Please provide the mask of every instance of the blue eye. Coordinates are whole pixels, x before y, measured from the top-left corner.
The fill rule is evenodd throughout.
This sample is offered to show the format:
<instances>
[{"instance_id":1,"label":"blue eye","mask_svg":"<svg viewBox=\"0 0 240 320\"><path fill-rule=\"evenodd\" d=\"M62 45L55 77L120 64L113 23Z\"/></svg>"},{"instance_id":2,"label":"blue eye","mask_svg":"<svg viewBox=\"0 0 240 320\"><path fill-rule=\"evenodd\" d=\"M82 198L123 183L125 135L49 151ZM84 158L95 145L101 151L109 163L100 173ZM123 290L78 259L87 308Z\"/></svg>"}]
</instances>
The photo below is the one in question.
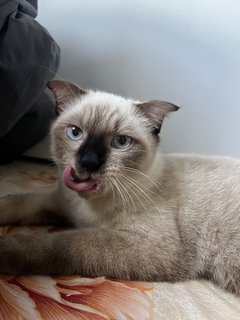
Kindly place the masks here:
<instances>
[{"instance_id":1,"label":"blue eye","mask_svg":"<svg viewBox=\"0 0 240 320\"><path fill-rule=\"evenodd\" d=\"M113 147L117 148L118 149L124 149L128 148L131 144L132 142L132 138L126 135L119 135L114 137L112 143Z\"/></svg>"},{"instance_id":2,"label":"blue eye","mask_svg":"<svg viewBox=\"0 0 240 320\"><path fill-rule=\"evenodd\" d=\"M72 125L67 128L67 134L70 139L75 141L82 140L83 140L83 135L84 137L83 131L79 128L75 126Z\"/></svg>"}]
</instances>

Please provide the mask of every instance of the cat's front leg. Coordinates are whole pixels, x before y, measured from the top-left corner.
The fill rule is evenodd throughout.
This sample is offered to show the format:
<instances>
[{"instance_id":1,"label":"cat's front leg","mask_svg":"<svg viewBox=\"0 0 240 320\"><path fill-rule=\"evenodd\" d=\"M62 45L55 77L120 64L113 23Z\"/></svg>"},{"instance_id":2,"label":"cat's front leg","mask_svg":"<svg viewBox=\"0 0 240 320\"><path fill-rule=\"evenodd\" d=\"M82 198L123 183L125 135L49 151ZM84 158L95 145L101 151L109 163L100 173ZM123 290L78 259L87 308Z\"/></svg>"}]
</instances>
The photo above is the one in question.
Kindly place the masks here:
<instances>
[{"instance_id":1,"label":"cat's front leg","mask_svg":"<svg viewBox=\"0 0 240 320\"><path fill-rule=\"evenodd\" d=\"M64 218L60 208L58 205L57 196L55 192L51 192L49 193L23 194L15 194L6 196L0 198L0 225L13 224L25 225L26 224L49 224L65 226L71 226L72 224L68 217Z\"/></svg>"},{"instance_id":2,"label":"cat's front leg","mask_svg":"<svg viewBox=\"0 0 240 320\"><path fill-rule=\"evenodd\" d=\"M101 229L79 229L54 233L29 235L17 234L2 236L0 238L0 273L19 274L68 275L77 274L87 276L106 276L111 278L141 280L151 281L158 280L179 280L189 278L188 263L182 250L177 240L175 244L172 238L162 243L156 243L140 234L117 230ZM171 243L171 251L168 244Z\"/></svg>"}]
</instances>

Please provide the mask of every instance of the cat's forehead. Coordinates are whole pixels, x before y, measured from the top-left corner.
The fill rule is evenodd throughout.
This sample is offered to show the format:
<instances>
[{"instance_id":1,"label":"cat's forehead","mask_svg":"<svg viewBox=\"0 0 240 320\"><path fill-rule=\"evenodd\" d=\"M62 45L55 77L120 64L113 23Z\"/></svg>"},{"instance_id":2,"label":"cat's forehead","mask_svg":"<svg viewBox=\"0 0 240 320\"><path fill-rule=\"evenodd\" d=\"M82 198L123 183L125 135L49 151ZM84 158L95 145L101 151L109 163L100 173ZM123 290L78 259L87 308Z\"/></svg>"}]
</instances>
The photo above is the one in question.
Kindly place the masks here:
<instances>
[{"instance_id":1,"label":"cat's forehead","mask_svg":"<svg viewBox=\"0 0 240 320\"><path fill-rule=\"evenodd\" d=\"M128 99L123 98L123 97L99 91L97 92L90 93L83 98L80 102L78 106L80 111L81 109L85 114L88 110L87 116L89 117L95 114L96 112L96 116L101 117L106 117L106 116L110 117L110 114L117 116L130 115L133 110L133 101Z\"/></svg>"},{"instance_id":2,"label":"cat's forehead","mask_svg":"<svg viewBox=\"0 0 240 320\"><path fill-rule=\"evenodd\" d=\"M74 124L84 125L86 127L95 129L101 131L110 130L108 131L125 130L130 124L134 125L137 119L135 112L134 101L127 99L111 94L103 92L91 92L86 95L80 99L75 101L72 106L65 115L65 117L68 116L70 120L75 122Z\"/></svg>"},{"instance_id":3,"label":"cat's forehead","mask_svg":"<svg viewBox=\"0 0 240 320\"><path fill-rule=\"evenodd\" d=\"M91 105L94 107L101 108L107 105L111 106L111 108L127 108L125 111L133 104L133 100L128 99L117 95L100 91L95 91L97 92L90 91L89 93L82 97L81 102L82 105Z\"/></svg>"}]
</instances>

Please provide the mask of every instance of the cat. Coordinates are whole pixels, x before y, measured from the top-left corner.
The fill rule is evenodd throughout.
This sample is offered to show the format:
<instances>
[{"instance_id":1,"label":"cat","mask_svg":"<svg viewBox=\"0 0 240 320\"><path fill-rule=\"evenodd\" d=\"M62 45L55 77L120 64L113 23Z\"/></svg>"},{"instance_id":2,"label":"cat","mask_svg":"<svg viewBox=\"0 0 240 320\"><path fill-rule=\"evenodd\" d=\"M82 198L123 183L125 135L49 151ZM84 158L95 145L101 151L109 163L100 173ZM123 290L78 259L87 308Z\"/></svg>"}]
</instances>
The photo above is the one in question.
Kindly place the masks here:
<instances>
[{"instance_id":1,"label":"cat","mask_svg":"<svg viewBox=\"0 0 240 320\"><path fill-rule=\"evenodd\" d=\"M57 165L59 181L57 188L51 193L20 195L10 195L0 199L0 224L46 224L61 225L69 229L59 232L29 235L23 234L0 235L0 272L16 275L26 274L104 276L115 279L151 281L180 281L205 278L233 293L240 295L240 161L233 158L198 155L176 154L162 155L159 148L159 135L165 116L180 109L172 103L156 100L145 102L135 101L104 92L85 90L70 82L54 80L47 84L55 95L58 115L51 128L51 147L53 158Z\"/></svg>"}]
</instances>

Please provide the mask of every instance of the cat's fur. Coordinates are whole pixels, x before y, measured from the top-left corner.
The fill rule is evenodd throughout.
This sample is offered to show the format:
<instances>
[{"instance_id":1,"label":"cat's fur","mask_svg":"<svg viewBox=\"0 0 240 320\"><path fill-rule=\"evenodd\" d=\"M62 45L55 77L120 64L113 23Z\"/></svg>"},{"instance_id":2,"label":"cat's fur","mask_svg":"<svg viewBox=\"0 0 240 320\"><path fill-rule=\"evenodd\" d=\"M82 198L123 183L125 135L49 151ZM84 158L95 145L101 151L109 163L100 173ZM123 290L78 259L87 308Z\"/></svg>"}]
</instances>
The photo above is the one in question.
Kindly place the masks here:
<instances>
[{"instance_id":1,"label":"cat's fur","mask_svg":"<svg viewBox=\"0 0 240 320\"><path fill-rule=\"evenodd\" d=\"M0 236L0 272L15 274L30 274L104 276L122 279L132 279L152 281L175 281L198 278L210 279L222 287L240 295L240 161L231 158L190 155L161 155L159 149L159 132L166 113L179 109L172 104L159 101L140 103L102 92L84 91L73 84L61 81L53 81L48 84L55 94L60 115L54 123L51 131L53 156L58 166L59 176L59 188L51 194L39 194L10 196L0 199L0 224L17 223L23 224L30 223L61 224L73 228L69 230L48 234L25 235L21 234L6 235ZM90 176L97 181L97 187L92 191L71 191L63 182L63 173L70 164L75 170L75 174L82 180ZM115 135L127 135L133 138L132 145L125 149L117 149L111 145ZM83 141L72 141L67 135L66 130L71 124L81 128L85 135ZM85 153L93 168L83 161Z\"/></svg>"}]
</instances>

